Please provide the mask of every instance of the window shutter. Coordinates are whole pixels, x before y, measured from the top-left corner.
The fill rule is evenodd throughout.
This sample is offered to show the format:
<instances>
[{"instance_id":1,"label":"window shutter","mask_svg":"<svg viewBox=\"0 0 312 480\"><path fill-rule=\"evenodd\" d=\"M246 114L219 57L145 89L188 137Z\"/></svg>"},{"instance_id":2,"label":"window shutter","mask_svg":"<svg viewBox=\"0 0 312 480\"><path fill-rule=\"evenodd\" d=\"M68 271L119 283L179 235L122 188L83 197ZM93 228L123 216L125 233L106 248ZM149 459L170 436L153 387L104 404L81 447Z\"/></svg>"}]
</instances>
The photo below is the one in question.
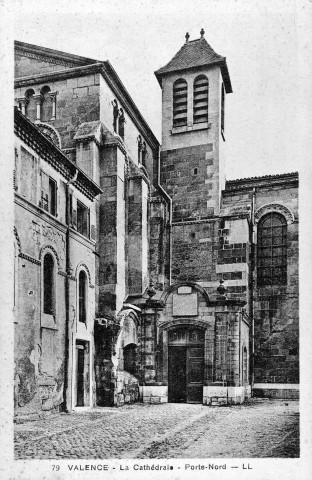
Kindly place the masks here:
<instances>
[{"instance_id":1,"label":"window shutter","mask_svg":"<svg viewBox=\"0 0 312 480\"><path fill-rule=\"evenodd\" d=\"M49 212L54 216L56 216L57 198L57 185L55 181L51 178L49 178Z\"/></svg>"},{"instance_id":2,"label":"window shutter","mask_svg":"<svg viewBox=\"0 0 312 480\"><path fill-rule=\"evenodd\" d=\"M83 221L82 229L83 235L89 237L89 220L90 218L89 209L85 208L84 209L82 213L82 223Z\"/></svg>"},{"instance_id":3,"label":"window shutter","mask_svg":"<svg viewBox=\"0 0 312 480\"><path fill-rule=\"evenodd\" d=\"M41 170L41 200L40 205L44 210L49 211L49 176Z\"/></svg>"},{"instance_id":4,"label":"window shutter","mask_svg":"<svg viewBox=\"0 0 312 480\"><path fill-rule=\"evenodd\" d=\"M77 229L77 200L75 196L73 194L72 197L72 215L71 219L72 227L76 229Z\"/></svg>"},{"instance_id":5,"label":"window shutter","mask_svg":"<svg viewBox=\"0 0 312 480\"><path fill-rule=\"evenodd\" d=\"M17 175L18 163L18 152L16 147L15 150L15 157L13 173L13 187L16 192L18 189Z\"/></svg>"},{"instance_id":6,"label":"window shutter","mask_svg":"<svg viewBox=\"0 0 312 480\"><path fill-rule=\"evenodd\" d=\"M58 198L59 200L58 196L59 194L58 190L58 186L56 182L55 183L55 215L57 218L58 214Z\"/></svg>"},{"instance_id":7,"label":"window shutter","mask_svg":"<svg viewBox=\"0 0 312 480\"><path fill-rule=\"evenodd\" d=\"M96 239L96 234L95 225L91 225L91 238L94 242Z\"/></svg>"},{"instance_id":8,"label":"window shutter","mask_svg":"<svg viewBox=\"0 0 312 480\"><path fill-rule=\"evenodd\" d=\"M87 235L89 239L90 237L90 209L87 209Z\"/></svg>"},{"instance_id":9,"label":"window shutter","mask_svg":"<svg viewBox=\"0 0 312 480\"><path fill-rule=\"evenodd\" d=\"M13 187L16 192L17 189L17 184L16 173L16 169L13 169Z\"/></svg>"}]
</instances>

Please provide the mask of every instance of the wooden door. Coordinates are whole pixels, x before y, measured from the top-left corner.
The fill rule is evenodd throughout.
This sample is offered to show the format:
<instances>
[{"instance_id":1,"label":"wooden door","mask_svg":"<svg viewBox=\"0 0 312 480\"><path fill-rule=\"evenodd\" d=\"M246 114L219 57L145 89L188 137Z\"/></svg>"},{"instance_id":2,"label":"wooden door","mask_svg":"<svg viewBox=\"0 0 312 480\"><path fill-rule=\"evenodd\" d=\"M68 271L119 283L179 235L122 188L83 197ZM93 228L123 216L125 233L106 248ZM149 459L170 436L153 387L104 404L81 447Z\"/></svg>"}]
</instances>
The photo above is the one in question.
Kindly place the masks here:
<instances>
[{"instance_id":1,"label":"wooden door","mask_svg":"<svg viewBox=\"0 0 312 480\"><path fill-rule=\"evenodd\" d=\"M204 369L204 350L205 334L204 330L195 328L190 326L183 326L169 331L169 347L168 370L168 401L178 403L202 403L203 399Z\"/></svg>"},{"instance_id":2,"label":"wooden door","mask_svg":"<svg viewBox=\"0 0 312 480\"><path fill-rule=\"evenodd\" d=\"M203 399L203 390L204 368L204 350L203 346L194 347L192 346L187 346L186 367L186 397L187 403L202 403Z\"/></svg>"},{"instance_id":3,"label":"wooden door","mask_svg":"<svg viewBox=\"0 0 312 480\"><path fill-rule=\"evenodd\" d=\"M187 348L184 346L169 346L169 361L168 368L169 372L168 399L169 402L178 403L186 403L186 356Z\"/></svg>"}]
</instances>

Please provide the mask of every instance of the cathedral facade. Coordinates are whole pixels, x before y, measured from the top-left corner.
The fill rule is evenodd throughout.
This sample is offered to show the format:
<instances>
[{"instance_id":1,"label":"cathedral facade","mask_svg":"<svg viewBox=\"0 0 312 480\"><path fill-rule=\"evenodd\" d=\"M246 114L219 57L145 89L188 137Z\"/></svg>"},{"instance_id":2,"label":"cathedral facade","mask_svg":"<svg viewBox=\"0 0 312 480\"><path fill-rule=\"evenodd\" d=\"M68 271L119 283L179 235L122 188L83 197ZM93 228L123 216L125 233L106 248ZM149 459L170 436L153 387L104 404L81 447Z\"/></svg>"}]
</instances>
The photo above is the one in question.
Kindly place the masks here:
<instances>
[{"instance_id":1,"label":"cathedral facade","mask_svg":"<svg viewBox=\"0 0 312 480\"><path fill-rule=\"evenodd\" d=\"M117 405L139 401L154 403L179 402L225 405L243 402L252 395L294 398L299 392L298 249L298 175L294 173L226 181L224 145L226 137L225 104L232 87L225 57L218 55L206 41L202 29L200 38L185 43L169 63L154 72L162 90L162 141L160 145L110 63L19 42L15 44L15 222L15 413L37 413L43 410L76 409Z\"/></svg>"}]
</instances>

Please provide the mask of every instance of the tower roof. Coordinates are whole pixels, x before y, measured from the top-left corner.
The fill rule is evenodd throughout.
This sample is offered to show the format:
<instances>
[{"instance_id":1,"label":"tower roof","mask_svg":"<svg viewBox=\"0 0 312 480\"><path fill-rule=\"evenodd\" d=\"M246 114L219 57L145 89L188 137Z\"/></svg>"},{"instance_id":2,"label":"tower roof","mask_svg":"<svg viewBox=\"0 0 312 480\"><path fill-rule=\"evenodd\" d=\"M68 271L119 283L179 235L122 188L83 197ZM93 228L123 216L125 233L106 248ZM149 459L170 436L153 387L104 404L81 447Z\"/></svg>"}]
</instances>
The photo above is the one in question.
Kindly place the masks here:
<instances>
[{"instance_id":1,"label":"tower roof","mask_svg":"<svg viewBox=\"0 0 312 480\"><path fill-rule=\"evenodd\" d=\"M226 93L232 93L232 88L230 78L226 62L226 58L216 53L208 43L203 36L203 29L201 33L201 38L191 41L188 40L189 36L187 33L185 43L171 60L163 67L154 72L160 84L163 76L167 74L184 70L213 65L220 65L220 67L223 78Z\"/></svg>"}]
</instances>

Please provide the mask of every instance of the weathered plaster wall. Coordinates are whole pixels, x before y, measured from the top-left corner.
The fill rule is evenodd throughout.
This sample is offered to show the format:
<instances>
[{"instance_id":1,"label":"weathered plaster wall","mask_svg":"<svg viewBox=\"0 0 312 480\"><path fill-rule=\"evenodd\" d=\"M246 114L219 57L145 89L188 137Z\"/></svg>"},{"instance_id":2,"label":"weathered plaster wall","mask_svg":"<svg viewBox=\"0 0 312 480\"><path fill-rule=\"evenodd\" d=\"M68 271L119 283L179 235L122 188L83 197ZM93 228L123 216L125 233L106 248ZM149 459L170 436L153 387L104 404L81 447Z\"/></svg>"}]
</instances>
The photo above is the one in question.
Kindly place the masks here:
<instances>
[{"instance_id":1,"label":"weathered plaster wall","mask_svg":"<svg viewBox=\"0 0 312 480\"><path fill-rule=\"evenodd\" d=\"M30 148L17 139L16 146L19 152L21 146L31 152L35 159L34 176L35 180L31 194L23 188L23 182L28 181L27 177L23 177L20 163L23 159L21 155L17 158L16 166L15 221L15 241L16 249L15 282L17 306L15 313L15 406L18 413L36 413L60 408L64 398L65 336L66 320L65 287L66 267L66 227L64 223L65 211L65 184L62 176L43 160ZM95 257L94 253L95 243L76 232L72 228L70 235L70 255L71 275L69 283L69 326L70 348L68 400L68 408L73 406L72 394L73 390L75 366L73 359L73 343L76 338L90 341L92 355L93 330L95 295ZM41 192L40 181L40 168L56 180L58 187L58 216L53 216L38 206ZM46 253L50 253L54 260L55 293L54 300L54 315L43 314L43 260ZM80 269L84 269L88 277L87 312L87 325L77 325L78 295L77 279ZM82 201L91 211L90 217L94 222L94 204L72 186L74 196ZM93 380L91 375L89 388L93 389Z\"/></svg>"}]
</instances>

